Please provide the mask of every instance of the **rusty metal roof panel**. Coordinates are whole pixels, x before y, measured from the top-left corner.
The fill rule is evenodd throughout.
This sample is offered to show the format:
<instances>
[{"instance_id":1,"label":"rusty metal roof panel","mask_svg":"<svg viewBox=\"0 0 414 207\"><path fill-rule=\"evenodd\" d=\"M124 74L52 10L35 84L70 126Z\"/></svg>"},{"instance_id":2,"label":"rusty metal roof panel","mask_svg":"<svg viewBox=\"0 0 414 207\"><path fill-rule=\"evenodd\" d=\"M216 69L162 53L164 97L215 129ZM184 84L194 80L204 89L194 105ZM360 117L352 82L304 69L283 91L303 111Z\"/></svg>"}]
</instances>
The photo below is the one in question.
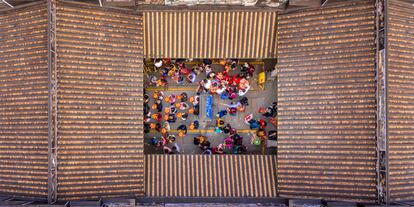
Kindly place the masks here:
<instances>
[{"instance_id":1,"label":"rusty metal roof panel","mask_svg":"<svg viewBox=\"0 0 414 207\"><path fill-rule=\"evenodd\" d=\"M276 180L275 182L276 159L276 155L214 155L210 156L200 155L146 155L146 181L145 188L146 196L151 197L276 197Z\"/></svg>"},{"instance_id":2,"label":"rusty metal roof panel","mask_svg":"<svg viewBox=\"0 0 414 207\"><path fill-rule=\"evenodd\" d=\"M389 165L389 182L390 198L392 201L403 200L414 200L414 135L413 131L414 127L414 91L413 76L414 72L413 68L414 62L414 8L411 3L397 0L391 0L388 5L388 65L388 121Z\"/></svg>"},{"instance_id":3,"label":"rusty metal roof panel","mask_svg":"<svg viewBox=\"0 0 414 207\"><path fill-rule=\"evenodd\" d=\"M144 13L144 56L148 58L275 58L275 42L276 12L262 11L243 11L239 12L215 11L150 11Z\"/></svg>"},{"instance_id":4,"label":"rusty metal roof panel","mask_svg":"<svg viewBox=\"0 0 414 207\"><path fill-rule=\"evenodd\" d=\"M318 198L333 200L372 202L376 201L376 133L375 58L375 44L374 1L367 0L342 3L326 7L278 15L278 48L278 137L278 192L281 197Z\"/></svg>"},{"instance_id":5,"label":"rusty metal roof panel","mask_svg":"<svg viewBox=\"0 0 414 207\"><path fill-rule=\"evenodd\" d=\"M0 12L0 139L0 193L18 196L38 197L43 199L47 198L48 148L48 116L47 112L48 100L48 79L47 56L47 17L46 4L39 5Z\"/></svg>"},{"instance_id":6,"label":"rusty metal roof panel","mask_svg":"<svg viewBox=\"0 0 414 207\"><path fill-rule=\"evenodd\" d=\"M58 3L57 14L58 74L59 78L58 87L58 137L58 158L59 162L58 187L58 199L89 199L105 197L134 196L143 195L144 187L143 123L142 107L143 103L142 16L125 10L120 11L70 3Z\"/></svg>"}]
</instances>

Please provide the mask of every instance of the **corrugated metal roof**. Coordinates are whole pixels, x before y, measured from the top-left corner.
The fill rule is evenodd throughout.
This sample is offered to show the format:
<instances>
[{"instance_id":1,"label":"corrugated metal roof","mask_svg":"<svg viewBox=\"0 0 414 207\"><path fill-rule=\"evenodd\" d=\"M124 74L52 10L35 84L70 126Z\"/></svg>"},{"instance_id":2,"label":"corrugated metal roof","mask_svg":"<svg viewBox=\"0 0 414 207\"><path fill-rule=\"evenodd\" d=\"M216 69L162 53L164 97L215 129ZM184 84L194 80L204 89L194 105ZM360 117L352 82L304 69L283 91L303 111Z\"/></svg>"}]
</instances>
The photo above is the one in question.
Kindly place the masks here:
<instances>
[{"instance_id":1,"label":"corrugated metal roof","mask_svg":"<svg viewBox=\"0 0 414 207\"><path fill-rule=\"evenodd\" d=\"M389 175L390 198L392 201L401 200L414 200L414 96L414 49L414 8L411 3L397 0L390 0L388 6L388 45L387 49L388 57L388 125Z\"/></svg>"},{"instance_id":2,"label":"corrugated metal roof","mask_svg":"<svg viewBox=\"0 0 414 207\"><path fill-rule=\"evenodd\" d=\"M366 0L345 3L332 6L279 15L278 20L278 138L278 192L281 197L320 198L331 200L338 200L372 202L376 200L376 89L374 61L375 63L375 42L374 1Z\"/></svg>"},{"instance_id":3,"label":"corrugated metal roof","mask_svg":"<svg viewBox=\"0 0 414 207\"><path fill-rule=\"evenodd\" d=\"M246 11L240 12L210 11L153 11L144 13L144 56L148 58L275 58L275 40L276 18L276 12L250 12Z\"/></svg>"},{"instance_id":4,"label":"corrugated metal roof","mask_svg":"<svg viewBox=\"0 0 414 207\"><path fill-rule=\"evenodd\" d=\"M205 155L146 155L146 195L150 197L276 197L276 183L275 179L276 161L276 156L272 155L213 155L209 156Z\"/></svg>"},{"instance_id":5,"label":"corrugated metal roof","mask_svg":"<svg viewBox=\"0 0 414 207\"><path fill-rule=\"evenodd\" d=\"M11 194L15 196L25 196L47 198L48 151L48 116L47 112L48 100L48 79L47 56L47 18L46 3L28 8L23 8L0 13L0 139L0 194Z\"/></svg>"},{"instance_id":6,"label":"corrugated metal roof","mask_svg":"<svg viewBox=\"0 0 414 207\"><path fill-rule=\"evenodd\" d=\"M59 79L58 84L58 159L59 163L58 182L58 199L86 199L102 197L133 196L143 195L144 191L143 117L143 97L142 24L142 16L128 11L117 11L97 7L83 6L67 3L58 3L57 14L58 72Z\"/></svg>"}]
</instances>

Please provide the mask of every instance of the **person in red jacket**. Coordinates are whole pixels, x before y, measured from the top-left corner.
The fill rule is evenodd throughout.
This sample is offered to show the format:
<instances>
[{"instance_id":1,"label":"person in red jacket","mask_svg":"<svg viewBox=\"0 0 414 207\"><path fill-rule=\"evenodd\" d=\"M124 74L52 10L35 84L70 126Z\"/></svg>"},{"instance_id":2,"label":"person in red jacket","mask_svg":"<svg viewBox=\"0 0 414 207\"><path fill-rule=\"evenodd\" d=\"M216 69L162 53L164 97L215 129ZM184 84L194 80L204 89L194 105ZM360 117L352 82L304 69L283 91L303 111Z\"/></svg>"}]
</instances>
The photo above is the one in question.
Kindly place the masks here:
<instances>
[{"instance_id":1,"label":"person in red jacket","mask_svg":"<svg viewBox=\"0 0 414 207\"><path fill-rule=\"evenodd\" d=\"M260 129L265 129L267 125L267 123L264 119L260 119L259 121L260 125Z\"/></svg>"}]
</instances>

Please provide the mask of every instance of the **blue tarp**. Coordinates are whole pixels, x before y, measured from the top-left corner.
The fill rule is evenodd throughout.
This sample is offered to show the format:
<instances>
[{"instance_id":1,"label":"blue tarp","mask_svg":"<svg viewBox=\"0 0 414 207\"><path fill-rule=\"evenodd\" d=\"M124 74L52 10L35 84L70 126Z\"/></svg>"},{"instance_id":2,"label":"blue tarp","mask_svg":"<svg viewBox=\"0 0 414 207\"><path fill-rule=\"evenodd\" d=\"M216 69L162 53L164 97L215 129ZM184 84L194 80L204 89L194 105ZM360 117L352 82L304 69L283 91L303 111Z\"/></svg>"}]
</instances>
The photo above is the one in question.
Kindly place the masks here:
<instances>
[{"instance_id":1,"label":"blue tarp","mask_svg":"<svg viewBox=\"0 0 414 207\"><path fill-rule=\"evenodd\" d=\"M206 118L213 119L213 96L211 95L207 96L206 97Z\"/></svg>"}]
</instances>

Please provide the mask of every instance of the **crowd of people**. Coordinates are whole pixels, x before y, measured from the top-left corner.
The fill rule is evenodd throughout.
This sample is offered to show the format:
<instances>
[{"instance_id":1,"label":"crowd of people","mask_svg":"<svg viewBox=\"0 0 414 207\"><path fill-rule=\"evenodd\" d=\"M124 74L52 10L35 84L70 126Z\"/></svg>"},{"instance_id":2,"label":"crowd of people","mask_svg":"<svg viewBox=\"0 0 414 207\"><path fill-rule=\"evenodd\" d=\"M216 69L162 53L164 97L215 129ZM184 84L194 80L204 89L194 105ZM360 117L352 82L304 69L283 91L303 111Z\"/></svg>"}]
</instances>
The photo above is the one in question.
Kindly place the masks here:
<instances>
[{"instance_id":1,"label":"crowd of people","mask_svg":"<svg viewBox=\"0 0 414 207\"><path fill-rule=\"evenodd\" d=\"M219 63L223 66L223 70L218 72L212 70L212 61L208 59L203 60L202 64L196 65L190 69L187 65L185 60L177 60L173 63L170 59L164 59L162 60L155 60L154 64L158 69L159 75L153 74L149 77L150 85L158 87L167 86L169 79L177 84L194 83L197 78L200 74L205 73L205 77L197 83L196 95L189 97L186 92L165 96L162 91L154 91L151 97L145 91L144 98L144 132L148 133L152 130L159 132L161 136L151 138L150 144L155 147L162 150L167 154L175 154L180 153L180 148L176 142L176 136L170 133L171 129L170 124L178 122L177 132L177 137L181 138L187 135L188 129L192 130L199 129L200 125L199 121L195 120L186 125L184 122L192 115L198 116L200 112L200 95L206 93L219 96L223 100L230 100L230 104L223 104L227 109L217 112L215 133L227 134L222 143L212 147L208 137L204 136L198 136L194 137L194 144L199 146L202 154L220 154L231 153L238 154L247 152L247 148L243 143L243 137L228 123L224 122L223 117L228 115L234 116L239 112L244 112L249 100L245 95L250 89L249 79L252 78L255 68L247 62L239 66L239 60L224 60ZM257 134L262 140L266 135L265 128L267 124L264 119L256 120L252 118L245 120L253 131L257 129ZM267 108L260 112L266 117L273 116L275 109L275 105ZM232 72L236 70L238 74L234 75L230 75ZM150 99L153 98L153 103L150 107Z\"/></svg>"},{"instance_id":2,"label":"crowd of people","mask_svg":"<svg viewBox=\"0 0 414 207\"><path fill-rule=\"evenodd\" d=\"M240 96L244 96L249 91L250 87L249 79L253 76L255 70L254 66L248 63L245 63L239 66L239 61L235 59L224 60L219 63L223 66L223 70L219 72L214 72L212 69L212 60L208 59L204 59L202 64L196 65L190 69L186 64L186 60L182 59L175 60L175 63L171 63L171 59L165 59L161 60L156 60L154 64L159 70L160 75L150 75L150 85L158 87L163 87L168 85L168 77L174 82L179 85L186 83L194 83L200 74L205 73L206 77L198 82L197 93L207 92L211 94L218 94L223 99L228 99L232 100ZM239 68L241 72L235 75L230 75L230 72Z\"/></svg>"}]
</instances>

